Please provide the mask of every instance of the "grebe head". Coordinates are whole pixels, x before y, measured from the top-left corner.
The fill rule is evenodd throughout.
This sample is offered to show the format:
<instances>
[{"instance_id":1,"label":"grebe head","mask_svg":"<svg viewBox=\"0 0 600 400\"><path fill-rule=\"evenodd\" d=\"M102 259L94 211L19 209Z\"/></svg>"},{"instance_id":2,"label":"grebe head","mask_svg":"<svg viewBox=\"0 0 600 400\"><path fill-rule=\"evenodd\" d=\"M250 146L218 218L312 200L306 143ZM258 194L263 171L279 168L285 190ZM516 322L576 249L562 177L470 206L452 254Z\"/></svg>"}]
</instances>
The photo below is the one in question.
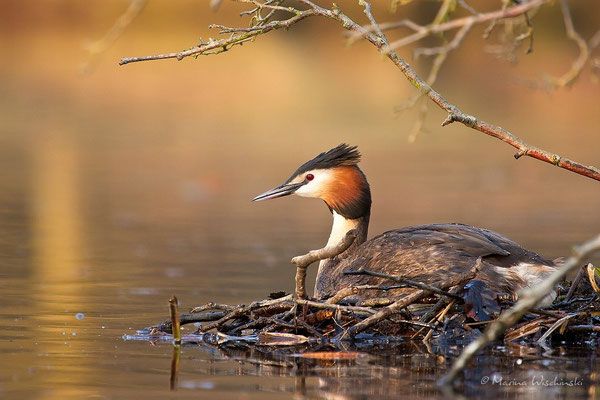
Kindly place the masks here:
<instances>
[{"instance_id":1,"label":"grebe head","mask_svg":"<svg viewBox=\"0 0 600 400\"><path fill-rule=\"evenodd\" d=\"M361 157L357 147L344 144L340 145L326 152L322 153L299 167L285 183L255 197L253 201L267 200L294 194L305 197L318 198L324 200L331 211L348 219L356 219L370 215L371 198L369 185L364 174L357 165Z\"/></svg>"}]
</instances>

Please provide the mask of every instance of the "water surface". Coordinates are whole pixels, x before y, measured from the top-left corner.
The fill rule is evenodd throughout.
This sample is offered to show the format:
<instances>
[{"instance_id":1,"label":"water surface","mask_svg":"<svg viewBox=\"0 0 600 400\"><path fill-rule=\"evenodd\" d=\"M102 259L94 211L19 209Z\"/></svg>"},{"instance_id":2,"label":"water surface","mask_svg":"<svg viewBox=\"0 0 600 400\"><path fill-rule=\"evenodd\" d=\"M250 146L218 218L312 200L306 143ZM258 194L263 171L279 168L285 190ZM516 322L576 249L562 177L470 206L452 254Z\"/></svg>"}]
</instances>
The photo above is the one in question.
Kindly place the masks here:
<instances>
[{"instance_id":1,"label":"water surface","mask_svg":"<svg viewBox=\"0 0 600 400\"><path fill-rule=\"evenodd\" d=\"M103 2L87 6L60 1L4 3L0 6L12 22L1 27L0 50L12 56L0 65L0 320L0 397L11 398L303 398L384 398L440 396L434 384L460 350L457 346L429 347L417 342L349 350L365 353L355 360L320 362L294 357L187 346L182 349L176 393L170 391L172 345L122 341L122 336L167 318L169 297L175 293L184 309L212 301L239 305L263 298L272 291L294 289L290 258L326 243L331 216L322 202L298 197L251 204L250 198L284 181L302 162L344 141L359 145L374 198L370 236L401 226L438 222L463 222L495 230L550 258L568 255L571 247L600 231L599 184L530 159L514 160L508 146L458 126L438 128L445 115L432 108L426 124L429 130L410 146L406 139L416 115L395 116L392 109L412 93L405 80L374 54L359 46L345 50L337 31L319 47L311 40L287 42L279 36L214 57L193 61L116 67L116 59L140 53L183 48L202 34L213 16L197 12L195 1L175 7L150 2L145 16L103 58L91 76L77 75L78 65L87 58L80 43L102 35L126 2ZM514 69L482 55L480 46L469 46L438 85L468 111L505 126L534 143L586 163L598 165L598 88L586 83L549 95L509 85L504 77ZM496 347L477 357L466 371L458 394L511 398L524 394L534 397L596 396L598 384L597 337L585 348L562 348L559 342L553 350ZM540 40L534 56L517 74L536 76L543 67L556 64L556 55ZM538 381L578 382L572 386L539 386Z\"/></svg>"}]
</instances>

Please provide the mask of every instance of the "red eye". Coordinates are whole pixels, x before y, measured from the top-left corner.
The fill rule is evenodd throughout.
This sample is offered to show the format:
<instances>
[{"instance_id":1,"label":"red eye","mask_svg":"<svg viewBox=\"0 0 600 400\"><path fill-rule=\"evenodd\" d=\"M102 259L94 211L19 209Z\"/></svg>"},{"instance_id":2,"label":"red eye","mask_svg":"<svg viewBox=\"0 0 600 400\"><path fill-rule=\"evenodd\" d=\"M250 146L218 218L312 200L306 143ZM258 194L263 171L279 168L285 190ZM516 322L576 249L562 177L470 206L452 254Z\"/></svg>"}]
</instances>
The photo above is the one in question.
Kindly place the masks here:
<instances>
[{"instance_id":1,"label":"red eye","mask_svg":"<svg viewBox=\"0 0 600 400\"><path fill-rule=\"evenodd\" d=\"M307 179L305 180L312 181L314 179L314 175L312 174L307 174L305 178Z\"/></svg>"}]
</instances>

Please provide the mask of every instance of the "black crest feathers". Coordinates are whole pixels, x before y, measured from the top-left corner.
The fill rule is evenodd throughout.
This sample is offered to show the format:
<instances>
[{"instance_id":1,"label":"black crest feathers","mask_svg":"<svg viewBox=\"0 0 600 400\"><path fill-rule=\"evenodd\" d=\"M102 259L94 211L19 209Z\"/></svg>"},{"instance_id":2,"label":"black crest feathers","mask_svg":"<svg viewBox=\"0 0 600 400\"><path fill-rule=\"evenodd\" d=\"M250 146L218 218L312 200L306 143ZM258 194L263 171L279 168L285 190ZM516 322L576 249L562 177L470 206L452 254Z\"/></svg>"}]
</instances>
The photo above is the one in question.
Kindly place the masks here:
<instances>
[{"instance_id":1,"label":"black crest feathers","mask_svg":"<svg viewBox=\"0 0 600 400\"><path fill-rule=\"evenodd\" d=\"M326 169L336 167L357 165L360 161L361 155L356 146L349 146L348 144L342 143L336 147L320 154L311 160L300 166L290 178L290 180L298 175L314 169Z\"/></svg>"}]
</instances>

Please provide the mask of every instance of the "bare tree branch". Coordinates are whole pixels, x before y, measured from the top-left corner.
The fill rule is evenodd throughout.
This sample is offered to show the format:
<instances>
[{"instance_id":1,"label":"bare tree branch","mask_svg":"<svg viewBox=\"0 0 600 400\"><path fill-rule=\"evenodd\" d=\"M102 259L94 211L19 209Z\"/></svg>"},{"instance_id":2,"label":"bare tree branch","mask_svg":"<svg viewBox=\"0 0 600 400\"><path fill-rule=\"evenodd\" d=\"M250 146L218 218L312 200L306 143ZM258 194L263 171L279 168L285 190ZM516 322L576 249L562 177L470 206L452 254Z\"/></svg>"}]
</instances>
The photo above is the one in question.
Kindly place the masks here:
<instances>
[{"instance_id":1,"label":"bare tree branch","mask_svg":"<svg viewBox=\"0 0 600 400\"><path fill-rule=\"evenodd\" d=\"M124 65L130 63L144 61L164 59L173 59L181 60L190 56L194 56L216 54L223 52L236 45L240 45L260 35L271 31L289 27L298 22L310 16L318 14L314 10L301 11L295 10L295 15L287 20L279 21L274 21L238 35L233 35L226 39L217 40L211 39L207 42L183 51L147 56L138 57L122 58L119 64ZM210 27L217 27L223 29L219 24Z\"/></svg>"},{"instance_id":2,"label":"bare tree branch","mask_svg":"<svg viewBox=\"0 0 600 400\"><path fill-rule=\"evenodd\" d=\"M88 44L86 47L89 53L88 60L82 65L81 70L82 73L87 73L91 70L98 60L101 54L103 54L108 48L114 44L124 31L141 12L146 4L148 0L130 0L129 8L120 16L109 30L105 34L101 39Z\"/></svg>"},{"instance_id":3,"label":"bare tree branch","mask_svg":"<svg viewBox=\"0 0 600 400\"><path fill-rule=\"evenodd\" d=\"M436 81L440 70L447 58L448 53L456 48L473 25L464 25L455 36L454 40L449 43L445 38L443 33L439 34L444 41L445 45L434 48L418 48L413 51L414 58L417 58L422 55L430 56L431 55L436 55L431 65L429 75L426 81L429 86L432 86ZM422 94L418 93L405 104L405 106L413 107L418 99L420 104L417 119L407 137L409 143L414 143L421 132L424 131L424 125L429 110L428 103L422 100ZM445 0L440 7L431 25L436 25L450 18L453 10L452 4L452 0Z\"/></svg>"},{"instance_id":4,"label":"bare tree branch","mask_svg":"<svg viewBox=\"0 0 600 400\"><path fill-rule=\"evenodd\" d=\"M560 0L561 10L566 31L567 37L576 42L579 48L579 56L573 63L571 69L561 76L557 78L549 78L549 83L555 87L565 87L571 85L581 73L590 55L590 51L586 42L574 28L570 11L567 0Z\"/></svg>"},{"instance_id":5,"label":"bare tree branch","mask_svg":"<svg viewBox=\"0 0 600 400\"><path fill-rule=\"evenodd\" d=\"M401 47L419 40L429 35L443 32L463 27L467 25L473 25L487 22L497 20L515 17L521 15L550 1L551 0L531 0L531 1L512 7L483 14L479 14L450 21L445 23L437 24L432 24L428 26L422 27L415 33L411 35L391 43L389 43L388 47L384 48L384 52Z\"/></svg>"},{"instance_id":6,"label":"bare tree branch","mask_svg":"<svg viewBox=\"0 0 600 400\"><path fill-rule=\"evenodd\" d=\"M267 23L254 30L233 34L228 38L215 41L211 38L208 43L204 43L181 52L129 58L122 58L121 65L133 62L172 58L180 60L186 57L219 53L227 50L235 45L241 44L263 34L283 28L287 28L309 17L319 16L336 21L344 28L355 33L372 44L391 60L400 70L411 84L448 114L442 126L455 122L459 122L471 128L503 141L517 149L516 159L525 155L596 180L600 180L600 169L593 166L588 166L534 146L501 127L488 123L462 111L459 107L449 102L429 84L419 76L409 64L395 52L395 48L420 39L428 35L438 33L471 25L506 18L516 17L547 3L552 0L532 0L505 9L483 14L478 14L420 28L413 34L390 44L381 28L372 16L369 2L360 1L370 22L368 29L355 22L346 15L335 5L330 9L323 8L308 0L297 0L308 9L302 10L290 7L287 11L295 14L288 19ZM572 29L572 24L565 0L561 0L563 5L563 14L569 35L579 43L577 34ZM263 6L268 3L255 0L242 0ZM416 29L416 25L405 23L404 25Z\"/></svg>"},{"instance_id":7,"label":"bare tree branch","mask_svg":"<svg viewBox=\"0 0 600 400\"><path fill-rule=\"evenodd\" d=\"M471 24L467 24L462 27L456 34L453 40L444 46L431 48L420 48L415 50L414 54L417 56L424 55L429 56L438 54L442 53L446 53L457 48L462 42L462 41L473 25Z\"/></svg>"},{"instance_id":8,"label":"bare tree branch","mask_svg":"<svg viewBox=\"0 0 600 400\"><path fill-rule=\"evenodd\" d=\"M381 38L365 32L365 38L377 47L387 52L388 58L399 68L409 81L414 86L429 97L432 101L449 114L441 126L445 126L456 121L460 122L467 126L503 141L518 149L515 159L525 155L549 163L596 180L600 180L600 169L592 166L587 166L531 145L501 127L490 124L475 117L465 113L456 106L449 102L433 89L393 50L386 50L391 47L385 43L381 44ZM345 28L360 31L364 29L357 25L339 11L333 15L325 14L330 18L340 21ZM523 5L542 4L546 0L533 0L525 4L511 8L502 13L507 13L517 8L522 12L527 11L522 9Z\"/></svg>"},{"instance_id":9,"label":"bare tree branch","mask_svg":"<svg viewBox=\"0 0 600 400\"><path fill-rule=\"evenodd\" d=\"M495 27L499 20L499 18L494 18L492 21L485 30L483 35L484 39L488 38ZM512 0L502 0L502 5L501 10L504 11L507 9Z\"/></svg>"}]
</instances>

